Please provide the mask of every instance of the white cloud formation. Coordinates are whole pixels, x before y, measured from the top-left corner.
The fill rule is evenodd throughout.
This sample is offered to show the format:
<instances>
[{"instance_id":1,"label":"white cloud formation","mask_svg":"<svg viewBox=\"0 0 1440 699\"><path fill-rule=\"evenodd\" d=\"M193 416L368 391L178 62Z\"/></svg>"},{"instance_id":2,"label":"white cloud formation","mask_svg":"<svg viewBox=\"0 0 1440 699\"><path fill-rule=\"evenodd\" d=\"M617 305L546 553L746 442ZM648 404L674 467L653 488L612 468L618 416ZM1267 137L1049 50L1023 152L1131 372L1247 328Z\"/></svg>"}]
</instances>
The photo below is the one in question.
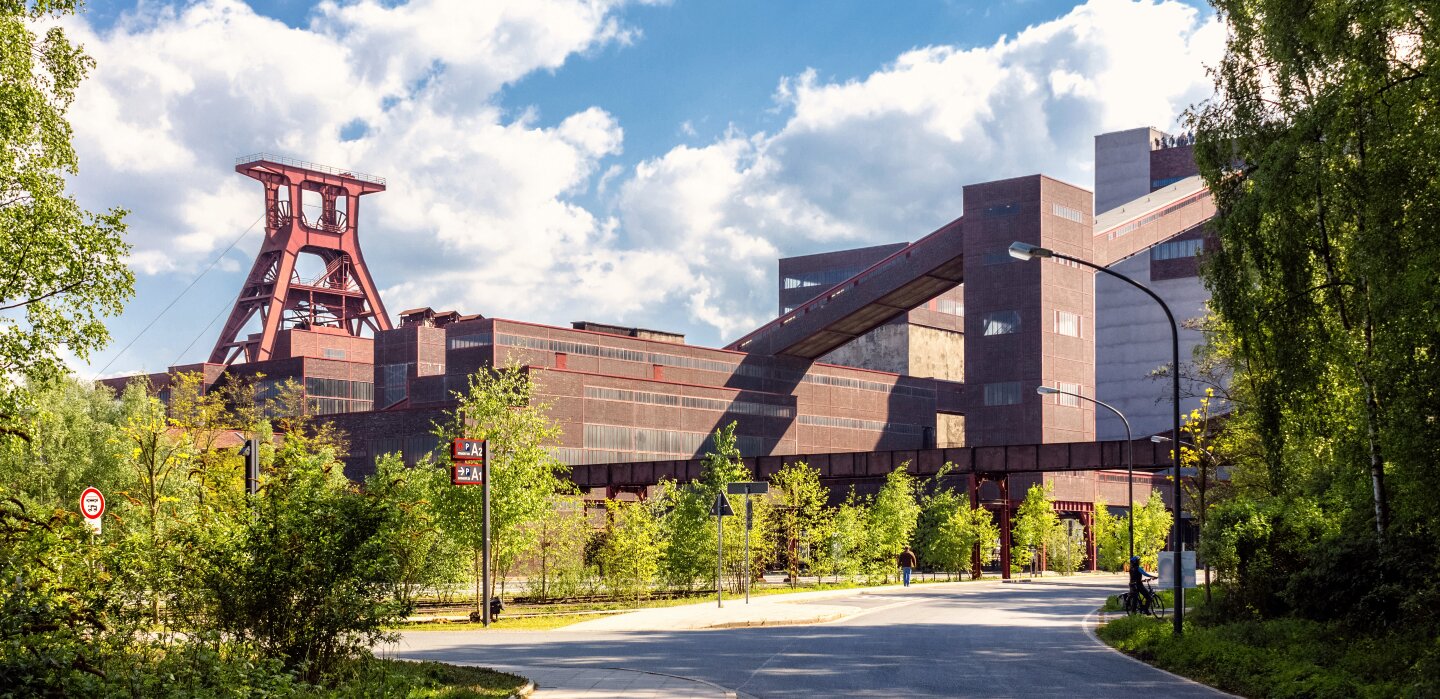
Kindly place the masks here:
<instances>
[{"instance_id":1,"label":"white cloud formation","mask_svg":"<svg viewBox=\"0 0 1440 699\"><path fill-rule=\"evenodd\" d=\"M731 130L710 144L680 145L624 171L605 161L622 152L624 126L598 107L580 111L547 128L528 113L510 114L496 102L499 89L534 72L552 70L599 47L636 40L638 33L615 20L623 0L442 0L325 2L308 27L296 29L257 14L238 0L202 0L178 10L145 5L104 33L77 22L72 28L100 65L82 89L71 115L84 174L76 183L83 200L131 208L132 264L141 273L192 275L259 215L259 189L230 168L235 155L271 151L386 175L389 189L361 205L366 256L391 312L421 305L545 322L587 318L684 330L704 344L727 341L769 318L775 306L775 257L916 238L960 214L960 188L966 184L1041 171L1087 186L1094 133L1140 125L1168 126L1182 108L1209 93L1203 64L1219 59L1224 30L1178 2L1093 0L1064 16L979 48L933 46L908 51L861 80L826 83L813 71L778 79L775 107L788 118L773 134ZM575 203L589 193L607 203L604 212ZM237 250L254 251L259 237L252 235ZM238 287L243 268L227 277Z\"/></svg>"},{"instance_id":2,"label":"white cloud formation","mask_svg":"<svg viewBox=\"0 0 1440 699\"><path fill-rule=\"evenodd\" d=\"M964 49L947 46L916 48L860 81L820 82L813 70L780 81L775 99L789 110L788 122L773 134L729 134L704 148L682 146L638 166L619 196L624 231L639 245L706 251L710 254L686 261L699 283L687 300L695 318L718 329L725 342L773 315L775 302L774 257L916 239L960 215L963 185L1040 172L1088 187L1092 180L1093 135L1147 124L1170 128L1184 108L1210 94L1205 65L1217 62L1223 48L1223 26L1178 3L1093 0L1062 17L983 47Z\"/></svg>"}]
</instances>

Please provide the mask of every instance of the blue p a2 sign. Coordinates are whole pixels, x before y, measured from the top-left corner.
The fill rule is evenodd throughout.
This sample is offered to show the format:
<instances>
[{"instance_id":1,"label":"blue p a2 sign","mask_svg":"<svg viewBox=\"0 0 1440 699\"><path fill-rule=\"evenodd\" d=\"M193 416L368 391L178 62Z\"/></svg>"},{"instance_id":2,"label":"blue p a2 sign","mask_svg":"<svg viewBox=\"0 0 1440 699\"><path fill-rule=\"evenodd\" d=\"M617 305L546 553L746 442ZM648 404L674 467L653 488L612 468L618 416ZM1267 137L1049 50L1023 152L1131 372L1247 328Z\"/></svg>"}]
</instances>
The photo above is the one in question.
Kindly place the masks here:
<instances>
[{"instance_id":1,"label":"blue p a2 sign","mask_svg":"<svg viewBox=\"0 0 1440 699\"><path fill-rule=\"evenodd\" d=\"M452 483L455 485L483 485L484 470L483 465L479 462L473 463L457 462L452 465Z\"/></svg>"}]
</instances>

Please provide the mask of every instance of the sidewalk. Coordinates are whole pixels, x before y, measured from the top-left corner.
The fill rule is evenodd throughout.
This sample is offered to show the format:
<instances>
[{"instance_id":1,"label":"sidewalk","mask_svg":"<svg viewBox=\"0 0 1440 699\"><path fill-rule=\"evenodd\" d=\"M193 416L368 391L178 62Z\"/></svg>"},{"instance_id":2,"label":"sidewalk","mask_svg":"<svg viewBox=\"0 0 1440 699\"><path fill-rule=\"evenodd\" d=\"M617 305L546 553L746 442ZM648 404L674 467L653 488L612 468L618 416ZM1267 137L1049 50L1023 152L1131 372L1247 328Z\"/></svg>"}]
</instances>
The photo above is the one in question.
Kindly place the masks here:
<instances>
[{"instance_id":1,"label":"sidewalk","mask_svg":"<svg viewBox=\"0 0 1440 699\"><path fill-rule=\"evenodd\" d=\"M824 623L904 604L915 599L908 594L946 584L933 583L909 588L898 585L754 596L748 605L743 598L725 600L723 608L712 601L682 606L643 609L582 622L555 629L553 633L580 633L694 630ZM985 581L953 584L984 585Z\"/></svg>"}]
</instances>

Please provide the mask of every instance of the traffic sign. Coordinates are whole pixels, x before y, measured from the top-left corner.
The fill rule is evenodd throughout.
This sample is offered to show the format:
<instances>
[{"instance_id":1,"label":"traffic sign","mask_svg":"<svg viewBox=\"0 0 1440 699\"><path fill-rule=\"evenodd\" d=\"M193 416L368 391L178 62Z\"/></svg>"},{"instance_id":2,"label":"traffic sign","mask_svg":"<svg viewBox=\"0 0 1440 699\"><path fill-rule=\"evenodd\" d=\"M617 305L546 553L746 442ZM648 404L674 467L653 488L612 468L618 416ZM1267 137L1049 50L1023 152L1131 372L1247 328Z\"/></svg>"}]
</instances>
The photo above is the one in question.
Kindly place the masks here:
<instances>
[{"instance_id":1,"label":"traffic sign","mask_svg":"<svg viewBox=\"0 0 1440 699\"><path fill-rule=\"evenodd\" d=\"M102 518L105 511L105 501L102 493L94 487L89 487L83 491L80 497L80 510L87 523L96 534L100 534Z\"/></svg>"},{"instance_id":2,"label":"traffic sign","mask_svg":"<svg viewBox=\"0 0 1440 699\"><path fill-rule=\"evenodd\" d=\"M768 482L733 482L727 484L727 493L734 495L753 495L764 494L768 492Z\"/></svg>"},{"instance_id":3,"label":"traffic sign","mask_svg":"<svg viewBox=\"0 0 1440 699\"><path fill-rule=\"evenodd\" d=\"M458 438L452 441L452 460L483 461L488 457L488 446L486 440Z\"/></svg>"},{"instance_id":4,"label":"traffic sign","mask_svg":"<svg viewBox=\"0 0 1440 699\"><path fill-rule=\"evenodd\" d=\"M452 466L452 485L484 485L484 468L481 464L462 461L455 461Z\"/></svg>"},{"instance_id":5,"label":"traffic sign","mask_svg":"<svg viewBox=\"0 0 1440 699\"><path fill-rule=\"evenodd\" d=\"M735 512L730 504L726 495L722 494L717 494L716 499L712 506L710 514L713 516L725 517L726 516L734 516Z\"/></svg>"}]
</instances>

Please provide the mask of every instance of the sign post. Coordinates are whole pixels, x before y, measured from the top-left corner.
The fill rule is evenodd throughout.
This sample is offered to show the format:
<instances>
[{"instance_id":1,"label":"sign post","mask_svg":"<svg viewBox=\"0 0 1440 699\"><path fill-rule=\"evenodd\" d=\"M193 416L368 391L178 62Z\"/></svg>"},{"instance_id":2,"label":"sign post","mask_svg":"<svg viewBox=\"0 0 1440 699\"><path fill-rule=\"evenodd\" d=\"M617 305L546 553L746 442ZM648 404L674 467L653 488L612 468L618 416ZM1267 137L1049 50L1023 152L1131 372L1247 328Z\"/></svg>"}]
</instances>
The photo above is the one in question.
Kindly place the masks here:
<instances>
[{"instance_id":1,"label":"sign post","mask_svg":"<svg viewBox=\"0 0 1440 699\"><path fill-rule=\"evenodd\" d=\"M468 485L480 485L482 489L482 570L481 617L483 626L488 627L491 621L490 582L490 489L488 440L457 438L452 441L452 484L459 486Z\"/></svg>"},{"instance_id":2,"label":"sign post","mask_svg":"<svg viewBox=\"0 0 1440 699\"><path fill-rule=\"evenodd\" d=\"M103 494L97 489L93 487L87 487L80 496L80 511L94 534L99 535L102 529L102 518L106 508Z\"/></svg>"},{"instance_id":3,"label":"sign post","mask_svg":"<svg viewBox=\"0 0 1440 699\"><path fill-rule=\"evenodd\" d=\"M734 512L725 494L719 492L712 506L711 513L717 520L717 607L723 608L723 599L722 595L723 585L723 517L728 516L733 516Z\"/></svg>"},{"instance_id":4,"label":"sign post","mask_svg":"<svg viewBox=\"0 0 1440 699\"><path fill-rule=\"evenodd\" d=\"M753 527L753 509L750 494L764 494L768 492L768 482L761 482L735 482L727 484L727 493L732 494L743 494L745 498L745 568L743 578L743 583L747 605L750 600L750 579L751 575L749 546L751 531Z\"/></svg>"}]
</instances>

